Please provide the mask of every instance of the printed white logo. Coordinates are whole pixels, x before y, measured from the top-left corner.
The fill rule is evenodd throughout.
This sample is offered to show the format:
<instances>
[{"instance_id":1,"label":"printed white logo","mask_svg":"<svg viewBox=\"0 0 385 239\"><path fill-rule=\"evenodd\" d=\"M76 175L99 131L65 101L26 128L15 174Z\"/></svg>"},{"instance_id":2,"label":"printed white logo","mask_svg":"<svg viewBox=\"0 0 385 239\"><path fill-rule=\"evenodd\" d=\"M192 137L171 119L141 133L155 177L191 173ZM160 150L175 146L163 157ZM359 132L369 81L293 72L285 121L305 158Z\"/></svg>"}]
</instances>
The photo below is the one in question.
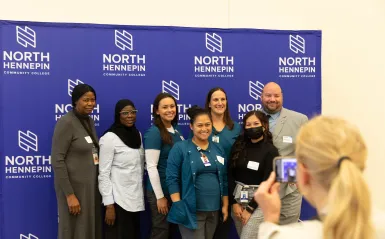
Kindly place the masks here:
<instances>
[{"instance_id":1,"label":"printed white logo","mask_svg":"<svg viewBox=\"0 0 385 239\"><path fill-rule=\"evenodd\" d=\"M176 82L169 80L171 81L166 81L162 80L162 93L167 93L173 96L175 99L179 101L176 106L178 110L178 125L189 125L190 123L189 121L190 119L187 114L187 109L191 108L193 106L190 104L185 104L184 102L180 102L180 87ZM151 103L151 121L153 121L154 120L153 115L153 106Z\"/></svg>"},{"instance_id":2,"label":"printed white logo","mask_svg":"<svg viewBox=\"0 0 385 239\"><path fill-rule=\"evenodd\" d=\"M166 82L168 81L162 81L162 93L168 93L172 95L176 100L179 100L179 85L176 83L172 81Z\"/></svg>"},{"instance_id":3,"label":"printed white logo","mask_svg":"<svg viewBox=\"0 0 385 239\"><path fill-rule=\"evenodd\" d=\"M249 81L249 94L253 99L257 100L261 98L261 96L264 86L264 84L258 81L255 82Z\"/></svg>"},{"instance_id":4,"label":"printed white logo","mask_svg":"<svg viewBox=\"0 0 385 239\"><path fill-rule=\"evenodd\" d=\"M214 33L211 35L208 33L206 33L206 48L212 52L219 51L217 52L222 52L222 39L218 34Z\"/></svg>"},{"instance_id":5,"label":"printed white logo","mask_svg":"<svg viewBox=\"0 0 385 239\"><path fill-rule=\"evenodd\" d=\"M2 52L3 56L3 61L2 65L4 70L3 73L5 75L25 75L46 76L50 75L50 52L42 52L37 50L36 32L30 28L26 26L21 27L19 26L15 26L16 38L17 43L27 49L21 50L20 51L15 49L6 50Z\"/></svg>"},{"instance_id":6,"label":"printed white logo","mask_svg":"<svg viewBox=\"0 0 385 239\"><path fill-rule=\"evenodd\" d=\"M20 148L28 152L29 152L30 149L37 152L38 150L38 139L37 135L28 130L27 133L23 132L19 130L18 133L18 144Z\"/></svg>"},{"instance_id":7,"label":"printed white logo","mask_svg":"<svg viewBox=\"0 0 385 239\"><path fill-rule=\"evenodd\" d=\"M301 53L305 54L305 39L300 36L301 35L295 35L297 36L290 35L289 38L289 46L290 50L297 54L300 52Z\"/></svg>"},{"instance_id":8,"label":"printed white logo","mask_svg":"<svg viewBox=\"0 0 385 239\"><path fill-rule=\"evenodd\" d=\"M223 44L222 37L215 33L205 33L205 45L208 50L215 54L199 55L194 55L194 78L215 78L219 79L224 78L234 78L235 67L234 64L234 56L226 54L217 54L223 52Z\"/></svg>"},{"instance_id":9,"label":"printed white logo","mask_svg":"<svg viewBox=\"0 0 385 239\"><path fill-rule=\"evenodd\" d=\"M125 50L126 48L132 51L133 49L133 37L131 34L124 30L120 32L121 31L115 30L115 45L122 50Z\"/></svg>"},{"instance_id":10,"label":"printed white logo","mask_svg":"<svg viewBox=\"0 0 385 239\"><path fill-rule=\"evenodd\" d=\"M104 53L102 56L103 61L102 66L103 76L125 77L129 76L136 77L142 77L146 76L146 55L142 54L133 54L133 52L129 52L125 50L134 51L133 40L133 36L128 32L124 30L114 30L115 46L124 52L115 53ZM140 51L139 46L135 48Z\"/></svg>"},{"instance_id":11,"label":"printed white logo","mask_svg":"<svg viewBox=\"0 0 385 239\"><path fill-rule=\"evenodd\" d=\"M26 48L29 46L36 48L36 35L35 31L25 25L24 30L22 27L16 26L16 35L17 41L18 43Z\"/></svg>"},{"instance_id":12,"label":"printed white logo","mask_svg":"<svg viewBox=\"0 0 385 239\"><path fill-rule=\"evenodd\" d=\"M73 81L70 79L68 79L68 94L71 98L74 87L78 85L79 84L84 84L84 82L83 82L78 79L77 79L74 81Z\"/></svg>"},{"instance_id":13,"label":"printed white logo","mask_svg":"<svg viewBox=\"0 0 385 239\"><path fill-rule=\"evenodd\" d=\"M306 56L310 54L308 52L305 56L306 48L306 42L304 38L299 35L289 35L289 50L298 55L294 56L280 56L278 59L278 73L280 78L312 78L316 77L316 57L311 55Z\"/></svg>"},{"instance_id":14,"label":"printed white logo","mask_svg":"<svg viewBox=\"0 0 385 239\"><path fill-rule=\"evenodd\" d=\"M40 155L35 152L38 152L38 136L32 132L28 130L24 132L20 130L18 132L18 146L29 153L21 155L5 155L4 164L4 172L5 179L43 179L52 177L51 156L49 155ZM32 239L37 238L36 236L31 234L27 235L20 234L20 238L25 238Z\"/></svg>"},{"instance_id":15,"label":"printed white logo","mask_svg":"<svg viewBox=\"0 0 385 239\"><path fill-rule=\"evenodd\" d=\"M30 233L27 235L20 234L20 239L40 239L38 237Z\"/></svg>"},{"instance_id":16,"label":"printed white logo","mask_svg":"<svg viewBox=\"0 0 385 239\"><path fill-rule=\"evenodd\" d=\"M237 118L239 123L242 123L245 114L251 111L255 111L259 110L263 107L262 106L260 102L255 102L251 103L242 103L238 104L238 116ZM257 101L261 99L262 92L264 87L264 84L258 81L249 81L249 96Z\"/></svg>"}]
</instances>

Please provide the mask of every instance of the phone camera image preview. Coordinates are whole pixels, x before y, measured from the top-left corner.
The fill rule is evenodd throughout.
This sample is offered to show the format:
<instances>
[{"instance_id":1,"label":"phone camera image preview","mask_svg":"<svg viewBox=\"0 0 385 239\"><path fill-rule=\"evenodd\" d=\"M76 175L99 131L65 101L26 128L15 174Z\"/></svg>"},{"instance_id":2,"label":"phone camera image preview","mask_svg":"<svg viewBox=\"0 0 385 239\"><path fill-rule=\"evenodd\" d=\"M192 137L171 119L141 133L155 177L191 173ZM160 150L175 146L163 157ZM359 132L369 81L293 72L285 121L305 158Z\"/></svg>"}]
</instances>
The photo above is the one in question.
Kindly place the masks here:
<instances>
[{"instance_id":1,"label":"phone camera image preview","mask_svg":"<svg viewBox=\"0 0 385 239\"><path fill-rule=\"evenodd\" d=\"M277 170L276 168L278 175L278 179L283 182L292 182L296 181L296 176L297 160L294 158L290 159L281 159L279 164L277 164Z\"/></svg>"}]
</instances>

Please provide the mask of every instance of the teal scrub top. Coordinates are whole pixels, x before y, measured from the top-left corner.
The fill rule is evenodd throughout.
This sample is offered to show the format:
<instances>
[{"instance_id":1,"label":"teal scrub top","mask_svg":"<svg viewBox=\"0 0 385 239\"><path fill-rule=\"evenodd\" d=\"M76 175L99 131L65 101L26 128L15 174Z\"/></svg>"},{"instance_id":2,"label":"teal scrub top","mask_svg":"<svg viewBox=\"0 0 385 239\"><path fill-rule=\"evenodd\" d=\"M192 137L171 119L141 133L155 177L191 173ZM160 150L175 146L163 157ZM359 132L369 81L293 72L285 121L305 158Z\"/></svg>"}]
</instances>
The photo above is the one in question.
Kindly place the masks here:
<instances>
[{"instance_id":1,"label":"teal scrub top","mask_svg":"<svg viewBox=\"0 0 385 239\"><path fill-rule=\"evenodd\" d=\"M163 143L161 138L160 131L158 127L153 124L146 132L144 135L144 149L151 149L160 150L160 154L158 163L157 167L159 174L162 189L164 196L169 195L168 190L166 183L166 175L167 161L169 153L173 145ZM178 125L173 126L175 133L167 132L172 136L173 144L183 140L183 136L180 129ZM147 190L153 191L153 190L148 174L147 177Z\"/></svg>"},{"instance_id":2,"label":"teal scrub top","mask_svg":"<svg viewBox=\"0 0 385 239\"><path fill-rule=\"evenodd\" d=\"M210 141L218 143L224 150L227 159L229 159L231 153L231 149L235 141L239 135L242 129L242 127L236 122L234 122L234 126L232 130L229 129L227 125L219 132L216 130L214 126L213 127L212 132L209 138ZM192 131L190 131L189 136L190 140L193 136L193 135ZM214 141L213 139L214 136Z\"/></svg>"},{"instance_id":3,"label":"teal scrub top","mask_svg":"<svg viewBox=\"0 0 385 239\"><path fill-rule=\"evenodd\" d=\"M215 142L219 143L224 150L227 159L229 159L231 153L231 149L235 141L239 135L241 131L241 126L236 122L234 122L234 126L232 130L229 129L227 125L219 132L213 127L212 133L209 138L209 140Z\"/></svg>"},{"instance_id":4,"label":"teal scrub top","mask_svg":"<svg viewBox=\"0 0 385 239\"><path fill-rule=\"evenodd\" d=\"M220 209L221 200L220 193L220 186L218 176L218 168L215 162L216 158L210 151L210 149L206 150L200 150L206 157L209 163L205 165L202 158L198 159L196 163L197 170L196 175L196 189L197 211L216 211ZM194 157L202 157L199 154Z\"/></svg>"},{"instance_id":5,"label":"teal scrub top","mask_svg":"<svg viewBox=\"0 0 385 239\"><path fill-rule=\"evenodd\" d=\"M173 203L169 212L167 220L170 222L183 225L188 228L193 229L197 228L196 214L197 208L197 196L196 192L199 163L203 163L197 147L190 139L181 142L177 142L171 150L167 162L166 178L170 194L176 193L180 193L181 200ZM223 150L218 144L210 141L209 146L204 152L210 159L211 164L216 164L217 170L217 178L219 182L220 195L218 195L218 200L222 201L222 196L228 196L227 166L227 160Z\"/></svg>"}]
</instances>

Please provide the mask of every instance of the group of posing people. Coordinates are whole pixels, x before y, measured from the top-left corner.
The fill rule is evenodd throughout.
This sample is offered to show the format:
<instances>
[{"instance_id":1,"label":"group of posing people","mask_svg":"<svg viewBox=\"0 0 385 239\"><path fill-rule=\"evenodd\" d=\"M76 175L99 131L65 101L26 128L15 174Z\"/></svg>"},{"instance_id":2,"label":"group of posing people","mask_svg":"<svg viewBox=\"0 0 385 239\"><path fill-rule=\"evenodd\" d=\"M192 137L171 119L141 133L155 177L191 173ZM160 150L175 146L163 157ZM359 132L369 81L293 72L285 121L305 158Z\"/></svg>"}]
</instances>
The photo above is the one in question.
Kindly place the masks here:
<instances>
[{"instance_id":1,"label":"group of posing people","mask_svg":"<svg viewBox=\"0 0 385 239\"><path fill-rule=\"evenodd\" d=\"M331 238L365 238L361 237L345 237L345 233L352 228L344 226L336 227L339 219L348 219L344 216L333 214L334 218L329 220L326 210L335 209L334 202L327 201L329 189L334 197L339 195L362 211L362 206L371 208L369 203L362 204L355 192L345 193L356 186L347 185L338 178L338 170L344 168L345 174L354 174L354 179L361 180L361 172L365 166L366 154L365 144L356 129L345 125L349 123L333 118L317 117L308 123L305 115L283 108L283 94L279 85L273 82L266 84L261 96L262 110L247 112L241 126L231 119L226 92L221 87L209 90L204 108L193 106L187 110L191 131L186 138L178 126L178 106L173 96L167 93L160 93L155 99L153 105L153 125L142 135L135 126L137 111L134 103L126 98L116 102L114 122L98 140L93 121L90 117L96 103L96 92L90 85L82 84L75 87L72 94L73 110L58 120L54 133L52 147L52 160L59 213L58 239L93 239L102 238L113 239L140 238L140 212L145 210L145 197L151 210L151 238L165 239L179 233L184 238L227 238L233 221L240 238L275 238L284 226L278 226L297 222L300 215L302 197L297 187L313 195L304 194L329 226ZM273 159L278 156L295 155L296 147L299 154L301 177L298 184L274 184ZM348 215L350 220L356 220L369 227L354 229L358 233L369 233L371 222L367 215ZM315 136L311 133L317 129L339 123L340 135L326 135L326 129ZM365 183L358 181L365 193L361 198L369 197ZM315 183L326 192L322 195L315 192ZM354 145L348 146L353 140L348 138L349 134L356 136ZM145 164L147 171L147 180L143 179ZM321 202L314 195L326 197ZM343 156L348 163L337 161ZM336 193L343 186L345 191ZM330 165L338 162L338 168Z\"/></svg>"}]
</instances>

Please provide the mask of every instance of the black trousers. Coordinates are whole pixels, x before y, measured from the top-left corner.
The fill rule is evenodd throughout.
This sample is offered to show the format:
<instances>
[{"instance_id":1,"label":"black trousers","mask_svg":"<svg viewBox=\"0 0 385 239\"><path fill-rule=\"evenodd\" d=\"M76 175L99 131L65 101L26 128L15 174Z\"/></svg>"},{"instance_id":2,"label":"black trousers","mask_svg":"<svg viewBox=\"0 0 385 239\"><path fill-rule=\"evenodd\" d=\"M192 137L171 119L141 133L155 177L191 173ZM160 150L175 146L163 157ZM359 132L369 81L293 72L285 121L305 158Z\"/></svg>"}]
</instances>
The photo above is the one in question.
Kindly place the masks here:
<instances>
[{"instance_id":1,"label":"black trousers","mask_svg":"<svg viewBox=\"0 0 385 239\"><path fill-rule=\"evenodd\" d=\"M109 226L104 221L105 235L105 239L140 239L140 212L131 212L127 211L115 203L114 205L116 217L115 218L115 222L113 226Z\"/></svg>"},{"instance_id":2,"label":"black trousers","mask_svg":"<svg viewBox=\"0 0 385 239\"><path fill-rule=\"evenodd\" d=\"M228 210L228 217L226 221L224 222L223 223L222 213L220 209L219 216L219 222L218 224L213 238L216 239L228 239L230 235L231 229L234 222L231 216L231 208L229 205Z\"/></svg>"}]
</instances>

